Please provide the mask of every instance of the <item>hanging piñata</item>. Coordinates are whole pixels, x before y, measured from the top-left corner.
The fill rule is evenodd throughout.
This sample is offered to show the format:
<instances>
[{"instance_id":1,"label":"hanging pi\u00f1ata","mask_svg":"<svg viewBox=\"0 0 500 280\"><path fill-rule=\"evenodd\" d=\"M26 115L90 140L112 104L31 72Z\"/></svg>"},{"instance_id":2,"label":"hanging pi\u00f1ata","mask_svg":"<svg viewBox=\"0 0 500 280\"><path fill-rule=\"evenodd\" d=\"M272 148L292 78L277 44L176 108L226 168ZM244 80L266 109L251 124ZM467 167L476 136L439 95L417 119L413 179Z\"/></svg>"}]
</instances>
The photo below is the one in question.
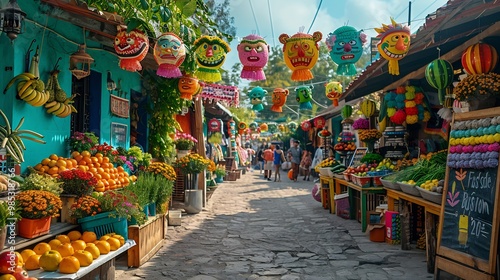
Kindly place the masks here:
<instances>
[{"instance_id":1,"label":"hanging pi\u00f1ata","mask_svg":"<svg viewBox=\"0 0 500 280\"><path fill-rule=\"evenodd\" d=\"M140 63L146 56L148 51L149 46L149 42L148 38L142 31L135 29L129 32L127 32L126 26L117 25L118 32L115 37L114 48L117 54L120 59L119 64L120 68L124 69L124 70L133 72L142 70L142 67Z\"/></svg>"},{"instance_id":2,"label":"hanging pi\u00f1ata","mask_svg":"<svg viewBox=\"0 0 500 280\"><path fill-rule=\"evenodd\" d=\"M395 22L393 18L391 18L391 24L389 25L382 24L382 28L375 28L375 30L378 34L377 38L380 38L377 48L381 56L388 60L388 73L392 75L399 75L399 65L398 61L405 57L409 51L411 39L410 36L410 30L408 26L403 26Z\"/></svg>"},{"instance_id":3,"label":"hanging pi\u00f1ata","mask_svg":"<svg viewBox=\"0 0 500 280\"><path fill-rule=\"evenodd\" d=\"M359 60L363 52L363 45L367 42L366 35L362 32L357 30L353 27L349 26L342 26L327 36L326 43L327 46L330 51L330 56L334 62L338 65L336 72L339 75L347 75L351 76L357 74L356 68L354 64Z\"/></svg>"},{"instance_id":4,"label":"hanging pi\u00f1ata","mask_svg":"<svg viewBox=\"0 0 500 280\"><path fill-rule=\"evenodd\" d=\"M180 78L178 82L178 89L180 93L180 98L187 100L192 100L192 97L197 94L201 92L201 87L196 77L185 75Z\"/></svg>"},{"instance_id":5,"label":"hanging pi\u00f1ata","mask_svg":"<svg viewBox=\"0 0 500 280\"><path fill-rule=\"evenodd\" d=\"M478 43L468 47L462 54L461 61L464 71L470 75L488 73L495 69L498 60L498 56L495 48L489 44L483 43Z\"/></svg>"},{"instance_id":6,"label":"hanging pi\u00f1ata","mask_svg":"<svg viewBox=\"0 0 500 280\"><path fill-rule=\"evenodd\" d=\"M312 101L312 91L313 87L312 85L310 86L301 86L295 89L296 93L296 99L298 103L299 101L299 109L306 109L311 110L312 108L311 99Z\"/></svg>"},{"instance_id":7,"label":"hanging pi\u00f1ata","mask_svg":"<svg viewBox=\"0 0 500 280\"><path fill-rule=\"evenodd\" d=\"M343 88L341 83L337 82L331 82L325 85L325 94L328 99L332 100L333 106L338 106L338 100L339 98L342 94Z\"/></svg>"},{"instance_id":8,"label":"hanging pi\u00f1ata","mask_svg":"<svg viewBox=\"0 0 500 280\"><path fill-rule=\"evenodd\" d=\"M250 103L253 105L252 109L256 111L260 111L264 109L263 105L262 104L264 98L267 94L267 91L263 89L260 87L254 87L248 94L248 95L250 99Z\"/></svg>"},{"instance_id":9,"label":"hanging pi\u00f1ata","mask_svg":"<svg viewBox=\"0 0 500 280\"><path fill-rule=\"evenodd\" d=\"M312 35L299 32L291 37L286 34L282 34L279 36L279 40L283 45L283 54L286 65L293 71L292 73L291 80L296 81L307 81L313 79L313 76L310 70L316 63L319 55L319 47L318 43L322 38L322 32L316 31Z\"/></svg>"},{"instance_id":10,"label":"hanging pi\u00f1ata","mask_svg":"<svg viewBox=\"0 0 500 280\"><path fill-rule=\"evenodd\" d=\"M453 80L454 72L451 63L445 60L441 59L437 59L430 62L427 66L425 70L425 76L427 81L430 85L438 90L438 94L439 102L442 106L444 104L445 96L445 88L452 84Z\"/></svg>"},{"instance_id":11,"label":"hanging pi\u00f1ata","mask_svg":"<svg viewBox=\"0 0 500 280\"><path fill-rule=\"evenodd\" d=\"M204 35L196 40L193 44L195 48L195 55L198 68L195 74L201 80L208 82L216 82L222 80L219 70L224 63L226 58L226 54L231 50L228 44L220 38L216 36L210 36Z\"/></svg>"},{"instance_id":12,"label":"hanging pi\u00f1ata","mask_svg":"<svg viewBox=\"0 0 500 280\"><path fill-rule=\"evenodd\" d=\"M261 37L257 35L253 34L245 37L243 39L237 47L239 59L243 66L241 73L241 78L246 79L253 81L265 80L266 79L263 67L267 64L269 56L269 47L265 40Z\"/></svg>"},{"instance_id":13,"label":"hanging pi\u00f1ata","mask_svg":"<svg viewBox=\"0 0 500 280\"><path fill-rule=\"evenodd\" d=\"M154 47L154 57L159 66L156 73L160 76L167 78L176 78L182 76L182 74L179 67L183 62L185 60L186 52L185 46L181 39L177 35L173 33L167 32L159 36L156 43Z\"/></svg>"},{"instance_id":14,"label":"hanging pi\u00f1ata","mask_svg":"<svg viewBox=\"0 0 500 280\"><path fill-rule=\"evenodd\" d=\"M289 94L289 90L287 89L277 88L273 90L272 97L272 102L273 104L270 110L274 112L278 112L281 113L282 111L282 106L284 106L286 102L287 98Z\"/></svg>"}]
</instances>

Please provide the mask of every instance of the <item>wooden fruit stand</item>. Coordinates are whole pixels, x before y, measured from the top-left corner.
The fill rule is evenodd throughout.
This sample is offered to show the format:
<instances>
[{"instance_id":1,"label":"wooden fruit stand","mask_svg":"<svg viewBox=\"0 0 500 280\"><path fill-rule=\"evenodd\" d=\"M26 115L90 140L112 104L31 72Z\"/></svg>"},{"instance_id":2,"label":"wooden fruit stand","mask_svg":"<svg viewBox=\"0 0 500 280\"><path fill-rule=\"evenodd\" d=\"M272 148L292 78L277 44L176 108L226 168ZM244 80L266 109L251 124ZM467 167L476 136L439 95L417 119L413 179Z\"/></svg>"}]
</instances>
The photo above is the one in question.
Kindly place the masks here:
<instances>
[{"instance_id":1,"label":"wooden fruit stand","mask_svg":"<svg viewBox=\"0 0 500 280\"><path fill-rule=\"evenodd\" d=\"M128 267L139 267L153 257L159 249L163 246L163 242L166 232L166 214L160 214L153 217L149 217L149 220L144 224L140 226L136 225L128 227L128 237L130 240L134 240L137 245L128 250Z\"/></svg>"}]
</instances>

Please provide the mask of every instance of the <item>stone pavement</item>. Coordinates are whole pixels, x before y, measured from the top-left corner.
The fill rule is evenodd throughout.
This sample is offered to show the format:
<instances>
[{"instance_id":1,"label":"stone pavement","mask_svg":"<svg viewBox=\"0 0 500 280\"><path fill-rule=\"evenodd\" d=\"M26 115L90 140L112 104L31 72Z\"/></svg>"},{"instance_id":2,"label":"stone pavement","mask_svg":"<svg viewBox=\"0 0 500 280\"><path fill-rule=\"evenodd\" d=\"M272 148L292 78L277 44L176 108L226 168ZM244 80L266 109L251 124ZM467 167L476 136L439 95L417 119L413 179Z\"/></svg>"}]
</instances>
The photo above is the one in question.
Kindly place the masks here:
<instances>
[{"instance_id":1,"label":"stone pavement","mask_svg":"<svg viewBox=\"0 0 500 280\"><path fill-rule=\"evenodd\" d=\"M283 182L265 181L257 171L242 175L240 180L220 184L202 212L197 214L182 214L182 226L169 226L164 245L156 255L139 268L126 268L126 254L117 260L116 279L126 280L143 279L186 279L190 280L233 279L280 279L284 280L301 279L309 280L318 279L367 279L371 280L392 279L433 279L433 275L428 273L426 268L425 251L417 249L402 251L399 245L371 242L367 234L361 231L361 224L354 220L346 220L331 214L310 196L314 183L310 181L291 182L283 171L281 175Z\"/></svg>"}]
</instances>

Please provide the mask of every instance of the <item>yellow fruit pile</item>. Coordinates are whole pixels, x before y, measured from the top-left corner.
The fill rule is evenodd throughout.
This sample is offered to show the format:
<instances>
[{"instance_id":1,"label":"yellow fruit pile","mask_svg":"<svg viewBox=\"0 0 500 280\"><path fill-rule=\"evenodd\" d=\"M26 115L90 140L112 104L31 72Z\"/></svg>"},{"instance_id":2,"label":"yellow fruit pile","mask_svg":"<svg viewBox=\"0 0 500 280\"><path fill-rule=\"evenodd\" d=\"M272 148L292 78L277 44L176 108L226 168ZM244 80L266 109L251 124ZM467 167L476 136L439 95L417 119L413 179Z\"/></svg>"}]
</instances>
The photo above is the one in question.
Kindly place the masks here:
<instances>
[{"instance_id":1,"label":"yellow fruit pile","mask_svg":"<svg viewBox=\"0 0 500 280\"><path fill-rule=\"evenodd\" d=\"M71 154L71 158L66 158L53 154L46 158L33 167L40 174L47 174L57 178L60 172L75 168L92 173L98 182L95 191L101 192L121 188L127 186L131 181L135 181L137 177L129 177L129 175L122 166L114 167L109 158L99 153L92 156L89 151L84 151L81 153L75 151Z\"/></svg>"},{"instance_id":2,"label":"yellow fruit pile","mask_svg":"<svg viewBox=\"0 0 500 280\"><path fill-rule=\"evenodd\" d=\"M87 231L82 234L78 231L72 231L65 235L59 235L54 239L47 243L43 242L39 243L32 249L25 249L18 255L20 260L26 270L36 270L41 268L45 271L58 271L61 273L69 274L76 273L82 267L88 266L101 255L107 254L120 248L125 242L124 237L113 233L102 236L98 241L95 233Z\"/></svg>"},{"instance_id":3,"label":"yellow fruit pile","mask_svg":"<svg viewBox=\"0 0 500 280\"><path fill-rule=\"evenodd\" d=\"M328 158L322 161L317 165L316 165L315 169L318 168L332 167L340 164L333 158Z\"/></svg>"}]
</instances>

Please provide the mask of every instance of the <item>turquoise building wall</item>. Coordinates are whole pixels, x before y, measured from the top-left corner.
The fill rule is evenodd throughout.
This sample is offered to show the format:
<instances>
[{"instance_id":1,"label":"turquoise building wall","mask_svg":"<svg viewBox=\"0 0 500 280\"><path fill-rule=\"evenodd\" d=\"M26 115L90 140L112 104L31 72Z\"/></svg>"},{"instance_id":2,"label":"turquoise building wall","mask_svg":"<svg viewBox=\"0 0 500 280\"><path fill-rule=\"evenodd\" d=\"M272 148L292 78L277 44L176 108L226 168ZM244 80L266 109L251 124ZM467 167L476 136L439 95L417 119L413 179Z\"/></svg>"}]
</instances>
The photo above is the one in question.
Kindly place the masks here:
<instances>
[{"instance_id":1,"label":"turquoise building wall","mask_svg":"<svg viewBox=\"0 0 500 280\"><path fill-rule=\"evenodd\" d=\"M40 60L39 67L41 79L46 82L59 57L61 57L59 64L59 83L69 98L71 94L72 75L69 69L69 56L78 50L78 44L87 43L87 53L94 58L95 62L91 65L91 69L102 74L102 82L100 88L101 104L100 109L101 113L100 128L99 134L101 143L105 142L110 143L111 127L111 122L125 124L130 130L130 118L122 118L111 115L110 108L110 94L106 87L106 79L107 71L111 71L115 82L121 81L122 90L128 93L127 98L131 97L130 90L141 91L140 74L126 71L119 68L119 58L114 54L102 49L102 45L88 37L88 33L78 26L47 16L47 11L42 11L43 7L39 1L27 0L18 2L22 10L27 13L24 33L19 35L12 43L4 33L0 34L0 46L3 58L0 62L0 70L4 72L0 77L0 88L3 89L14 76L24 72L25 55L32 40L37 40L33 44L32 49L40 48ZM26 117L22 128L35 131L45 135L46 145L26 141L25 161L22 165L23 172L29 166L34 166L42 160L52 154L69 157L69 150L65 141L70 135L70 123L71 117L60 118L47 113L44 107L34 107L23 101L16 98L16 90L14 85L4 94L0 98L0 109L4 111L14 128L21 118ZM129 139L127 134L127 144Z\"/></svg>"}]
</instances>

